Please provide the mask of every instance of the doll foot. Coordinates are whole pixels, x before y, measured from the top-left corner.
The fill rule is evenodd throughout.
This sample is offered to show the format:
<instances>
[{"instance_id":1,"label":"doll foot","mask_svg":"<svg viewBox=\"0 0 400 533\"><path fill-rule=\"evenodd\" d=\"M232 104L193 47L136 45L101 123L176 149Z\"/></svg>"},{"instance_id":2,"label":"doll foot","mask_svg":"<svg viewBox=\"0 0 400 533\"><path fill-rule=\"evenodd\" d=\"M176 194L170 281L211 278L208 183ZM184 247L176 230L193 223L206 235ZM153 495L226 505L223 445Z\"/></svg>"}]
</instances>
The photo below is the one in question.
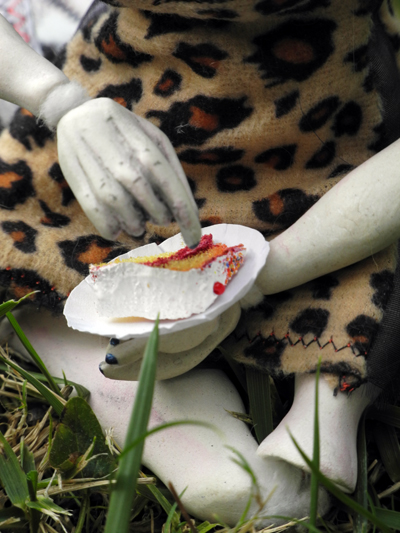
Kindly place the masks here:
<instances>
[{"instance_id":1,"label":"doll foot","mask_svg":"<svg viewBox=\"0 0 400 533\"><path fill-rule=\"evenodd\" d=\"M214 426L217 430L195 425L176 426L154 434L146 440L142 464L148 467L166 484L171 481L179 495L183 492L182 501L188 512L200 519L212 521L219 520L233 527L241 518L250 502L246 518L254 518L258 528L279 522L273 515L301 518L309 513L309 477L301 469L277 459L257 457L257 444L246 425L230 415L227 411L245 412L237 391L222 372L214 370L195 370L176 378L156 383L149 428L175 420L204 421ZM53 318L48 312L34 313L22 308L15 316L52 374L59 377L64 369L67 379L77 382L91 390L90 403L103 428L113 428L114 440L123 445L137 386L136 382L108 380L98 371L97 360L107 344L107 339L71 330L66 325L64 317ZM321 489L320 514L328 511L329 501L325 492ZM7 334L7 322L3 321L0 328L0 336ZM239 464L244 462L248 465L255 479ZM19 350L18 342L11 341L15 348Z\"/></svg>"},{"instance_id":2,"label":"doll foot","mask_svg":"<svg viewBox=\"0 0 400 533\"><path fill-rule=\"evenodd\" d=\"M145 456L148 466L164 480L173 480L178 493L186 489L183 498L184 506L196 516L210 521L216 518L231 526L235 525L241 518L250 499L247 518L255 518L257 528L280 522L272 516L289 516L300 518L309 514L309 476L294 466L282 461L271 458L265 459L257 456L257 444L246 425L230 415L228 411L244 412L244 407L237 391L225 375L217 370L193 370L177 378L157 383L154 408L160 421L182 419L208 422L218 428L218 433L198 426L187 425L170 429L160 434L151 436L146 444ZM325 491L320 492L320 514L328 511L329 501ZM254 480L244 468L244 463L251 470Z\"/></svg>"},{"instance_id":3,"label":"doll foot","mask_svg":"<svg viewBox=\"0 0 400 533\"><path fill-rule=\"evenodd\" d=\"M320 471L345 492L353 492L357 481L357 456L356 445L358 424L364 410L371 402L362 386L348 396L343 393L334 396L331 388L322 375L319 381L319 417L320 439ZM289 435L291 433L308 457L312 458L314 426L315 374L305 374L296 377L295 398L292 406L289 412L279 425L260 445L257 452L260 457L281 459L308 472L307 467Z\"/></svg>"}]
</instances>

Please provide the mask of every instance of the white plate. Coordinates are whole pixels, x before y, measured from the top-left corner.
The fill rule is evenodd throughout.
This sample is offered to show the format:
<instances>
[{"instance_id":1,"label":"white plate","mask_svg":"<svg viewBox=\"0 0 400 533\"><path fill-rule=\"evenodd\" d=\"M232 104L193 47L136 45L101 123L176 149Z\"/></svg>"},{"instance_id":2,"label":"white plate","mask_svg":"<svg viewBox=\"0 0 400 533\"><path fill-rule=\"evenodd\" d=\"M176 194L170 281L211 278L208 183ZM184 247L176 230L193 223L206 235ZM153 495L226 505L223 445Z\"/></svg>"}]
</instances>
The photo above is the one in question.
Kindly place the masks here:
<instances>
[{"instance_id":1,"label":"white plate","mask_svg":"<svg viewBox=\"0 0 400 533\"><path fill-rule=\"evenodd\" d=\"M234 246L242 243L247 250L244 263L237 273L227 286L225 291L205 312L178 320L162 320L159 324L159 334L166 334L182 330L213 319L246 295L251 288L266 260L269 250L269 244L258 231L244 226L228 224L221 224L203 228L202 234L212 234L214 242ZM95 309L95 294L88 284L89 275L71 293L65 305L64 312L69 326L80 331L125 340L135 337L149 336L154 326L154 322L149 320L124 321L101 317ZM146 255L153 255L170 251L176 251L185 246L180 233L165 241L160 245L152 244L137 248L119 257L136 257Z\"/></svg>"}]
</instances>

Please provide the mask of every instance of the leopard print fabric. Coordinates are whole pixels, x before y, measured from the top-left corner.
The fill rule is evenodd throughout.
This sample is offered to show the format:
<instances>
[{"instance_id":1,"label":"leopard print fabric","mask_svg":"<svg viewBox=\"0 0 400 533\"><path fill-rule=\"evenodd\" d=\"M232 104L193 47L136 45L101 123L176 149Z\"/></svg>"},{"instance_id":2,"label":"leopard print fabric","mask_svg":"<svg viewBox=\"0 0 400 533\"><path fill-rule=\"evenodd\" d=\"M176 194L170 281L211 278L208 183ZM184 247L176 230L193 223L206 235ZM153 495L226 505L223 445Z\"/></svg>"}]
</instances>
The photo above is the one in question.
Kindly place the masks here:
<instances>
[{"instance_id":1,"label":"leopard print fabric","mask_svg":"<svg viewBox=\"0 0 400 533\"><path fill-rule=\"evenodd\" d=\"M178 154L194 193L203 226L224 222L252 226L270 240L291 225L347 173L400 136L397 129L398 110L391 96L393 80L398 81L399 28L390 1L340 0L201 0L123 0L94 3L59 61L66 75L86 87L92 97L107 96L153 122L167 134ZM54 135L23 108L0 138L0 283L16 298L37 288L34 303L59 309L71 289L87 275L89 263L105 261L146 242L162 240L179 231L176 223L164 228L148 223L146 234L139 240L122 234L117 243L101 239L78 205L60 170ZM342 391L366 380L368 354L393 288L396 254L393 247L359 263L289 291L266 297L257 307L244 312L238 328L225 342L225 347L236 360L279 375L313 371L321 354L323 370L339 376ZM386 56L386 70L376 66Z\"/></svg>"}]
</instances>

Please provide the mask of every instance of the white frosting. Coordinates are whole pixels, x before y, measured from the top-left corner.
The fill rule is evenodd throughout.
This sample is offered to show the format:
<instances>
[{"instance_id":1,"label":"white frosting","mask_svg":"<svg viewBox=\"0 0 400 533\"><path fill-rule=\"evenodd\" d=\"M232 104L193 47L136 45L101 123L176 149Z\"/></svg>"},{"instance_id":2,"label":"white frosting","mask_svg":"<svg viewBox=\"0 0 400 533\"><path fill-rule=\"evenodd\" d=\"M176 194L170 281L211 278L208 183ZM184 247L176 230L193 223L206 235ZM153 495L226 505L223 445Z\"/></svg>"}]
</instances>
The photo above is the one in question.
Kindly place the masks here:
<instances>
[{"instance_id":1,"label":"white frosting","mask_svg":"<svg viewBox=\"0 0 400 533\"><path fill-rule=\"evenodd\" d=\"M204 324L216 318L244 297L251 288L265 264L269 250L269 244L265 239L262 234L255 230L244 226L220 224L202 229L202 234L212 234L214 242L222 242L230 247L242 243L246 249L245 261L237 273L228 284L224 293L217 298L204 312L194 314L187 318L174 320L159 320L159 335L166 335ZM93 288L93 282L90 273L71 293L67 300L64 311L69 326L82 332L87 332L97 335L123 340L149 336L153 330L154 324L153 320L139 319L133 320L129 319L121 320L100 316L96 308L97 295ZM120 260L132 257L149 256L167 252L176 252L185 245L181 234L177 234L158 245L154 243L148 244L130 251L119 257Z\"/></svg>"},{"instance_id":2,"label":"white frosting","mask_svg":"<svg viewBox=\"0 0 400 533\"><path fill-rule=\"evenodd\" d=\"M186 271L179 271L153 267L137 263L127 262L113 263L99 267L92 266L90 270L91 274L89 283L96 295L96 309L100 316L115 318L120 318L132 316L155 320L159 313L160 319L179 319L203 312L215 301L218 296L214 291L214 285L217 281L225 287L227 283L228 266L233 256L244 256L246 250L242 250L238 253L231 252L214 260L203 268L197 268Z\"/></svg>"}]
</instances>

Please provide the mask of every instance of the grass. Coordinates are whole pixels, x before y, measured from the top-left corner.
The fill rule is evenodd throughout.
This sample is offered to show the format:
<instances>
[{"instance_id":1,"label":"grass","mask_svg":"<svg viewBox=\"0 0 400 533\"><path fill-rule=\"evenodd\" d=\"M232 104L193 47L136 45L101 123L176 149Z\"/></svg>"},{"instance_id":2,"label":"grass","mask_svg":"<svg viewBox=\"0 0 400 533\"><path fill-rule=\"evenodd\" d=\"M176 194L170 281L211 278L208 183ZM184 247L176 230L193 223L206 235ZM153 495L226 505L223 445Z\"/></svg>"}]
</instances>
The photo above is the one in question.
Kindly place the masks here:
<instances>
[{"instance_id":1,"label":"grass","mask_svg":"<svg viewBox=\"0 0 400 533\"><path fill-rule=\"evenodd\" d=\"M124 452L119 460L120 451L109 435L104 436L95 416L86 403L87 391L63 378L54 379L39 363L41 373L24 368L10 361L5 351L0 349L0 482L0 532L69 532L73 533L126 532L204 533L225 529L223 524L194 521L187 516L178 495L172 496L170 491L157 482L152 474L140 472L139 467L151 404L157 348L157 330L155 330L148 345L136 402ZM302 527L314 532L356 532L400 530L400 450L398 436L400 425L400 406L384 405L370 409L360 424L358 445L359 465L359 481L355 495L347 496L329 482L318 470L319 454L318 404L315 405L314 458L305 458L312 472L311 505L310 516L302 521ZM241 369L233 366L244 392L248 385L252 392L249 399L251 423L260 429L257 436L260 440L277 424L290 406L291 392L287 382L275 383L266 375L261 379L252 372L246 376L240 375ZM318 487L322 483L333 495L336 504L323 520L317 516ZM268 528L270 532L290 530L298 523L288 517L286 525ZM243 520L231 532L254 531L254 525ZM79 394L77 398L68 398L75 385ZM0 310L9 319L10 310L0 306ZM16 333L21 335L18 324L11 318ZM249 415L233 414L249 420ZM39 359L38 354L33 354L36 364ZM137 487L131 482L137 478Z\"/></svg>"}]
</instances>

